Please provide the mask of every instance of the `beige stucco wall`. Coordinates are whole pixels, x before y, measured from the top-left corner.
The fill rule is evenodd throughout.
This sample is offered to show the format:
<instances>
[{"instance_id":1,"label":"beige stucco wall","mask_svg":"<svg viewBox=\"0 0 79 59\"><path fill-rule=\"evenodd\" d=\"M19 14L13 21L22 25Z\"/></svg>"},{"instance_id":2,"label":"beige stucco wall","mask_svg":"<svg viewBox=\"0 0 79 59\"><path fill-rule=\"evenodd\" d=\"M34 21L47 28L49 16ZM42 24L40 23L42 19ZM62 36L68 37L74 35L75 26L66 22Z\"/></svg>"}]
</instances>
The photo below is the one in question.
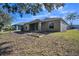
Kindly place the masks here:
<instances>
[{"instance_id":1,"label":"beige stucco wall","mask_svg":"<svg viewBox=\"0 0 79 59\"><path fill-rule=\"evenodd\" d=\"M29 31L29 24L25 24L24 27L24 31ZM26 27L27 27L27 28L26 29Z\"/></svg>"},{"instance_id":2,"label":"beige stucco wall","mask_svg":"<svg viewBox=\"0 0 79 59\"><path fill-rule=\"evenodd\" d=\"M60 31L62 32L67 30L68 26L67 24L62 21L60 21L60 26L61 24Z\"/></svg>"},{"instance_id":3,"label":"beige stucco wall","mask_svg":"<svg viewBox=\"0 0 79 59\"><path fill-rule=\"evenodd\" d=\"M56 20L52 21L43 22L42 25L42 31L60 31L60 21ZM49 28L49 24L52 23L54 24L54 28L52 29Z\"/></svg>"},{"instance_id":4,"label":"beige stucco wall","mask_svg":"<svg viewBox=\"0 0 79 59\"><path fill-rule=\"evenodd\" d=\"M36 32L43 31L41 32L48 31L54 31L58 32L61 31L62 32L67 30L67 27L68 25L62 21L58 20L54 20L52 21L40 22L38 24L38 31ZM29 24L25 24L24 26L24 30L27 31L29 31ZM52 23L54 24L54 28L52 29L49 28L49 24ZM27 30L26 28L27 26Z\"/></svg>"},{"instance_id":5,"label":"beige stucco wall","mask_svg":"<svg viewBox=\"0 0 79 59\"><path fill-rule=\"evenodd\" d=\"M40 21L38 24L38 30L39 32L43 29L40 27L42 27L42 23Z\"/></svg>"}]
</instances>

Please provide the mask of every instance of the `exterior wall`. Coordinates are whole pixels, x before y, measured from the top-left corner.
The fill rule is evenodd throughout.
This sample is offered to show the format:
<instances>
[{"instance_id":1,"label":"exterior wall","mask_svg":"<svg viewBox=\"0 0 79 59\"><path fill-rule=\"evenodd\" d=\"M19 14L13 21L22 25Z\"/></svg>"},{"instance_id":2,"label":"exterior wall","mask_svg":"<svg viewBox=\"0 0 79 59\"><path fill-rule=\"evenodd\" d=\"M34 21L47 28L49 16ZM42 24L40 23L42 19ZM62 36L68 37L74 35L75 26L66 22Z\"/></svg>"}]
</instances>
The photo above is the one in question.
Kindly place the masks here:
<instances>
[{"instance_id":1,"label":"exterior wall","mask_svg":"<svg viewBox=\"0 0 79 59\"><path fill-rule=\"evenodd\" d=\"M19 25L14 25L12 26L14 30L20 31L21 30L21 26Z\"/></svg>"},{"instance_id":2,"label":"exterior wall","mask_svg":"<svg viewBox=\"0 0 79 59\"><path fill-rule=\"evenodd\" d=\"M39 32L43 29L41 29L42 23L40 21L38 24L38 30Z\"/></svg>"},{"instance_id":3,"label":"exterior wall","mask_svg":"<svg viewBox=\"0 0 79 59\"><path fill-rule=\"evenodd\" d=\"M68 25L62 21L60 21L60 26L61 24L60 31L62 32L67 30L68 29Z\"/></svg>"},{"instance_id":4,"label":"exterior wall","mask_svg":"<svg viewBox=\"0 0 79 59\"><path fill-rule=\"evenodd\" d=\"M67 27L68 25L62 21L58 20L54 20L52 21L40 22L38 22L38 30L35 30L35 32L39 32L42 31L43 32L48 31L61 32L68 30L67 29ZM30 29L29 24L25 24L24 27L24 31L30 31ZM50 23L53 23L54 24L54 28L50 29L49 26ZM27 27L27 28L26 29L26 27Z\"/></svg>"},{"instance_id":5,"label":"exterior wall","mask_svg":"<svg viewBox=\"0 0 79 59\"><path fill-rule=\"evenodd\" d=\"M36 32L41 31L41 23L37 22L33 23L30 23L29 26L29 31Z\"/></svg>"},{"instance_id":6,"label":"exterior wall","mask_svg":"<svg viewBox=\"0 0 79 59\"><path fill-rule=\"evenodd\" d=\"M51 21L42 23L42 31L60 31L60 21L56 20L58 21ZM49 24L52 23L54 24L54 28L52 29L49 28Z\"/></svg>"},{"instance_id":7,"label":"exterior wall","mask_svg":"<svg viewBox=\"0 0 79 59\"><path fill-rule=\"evenodd\" d=\"M59 32L60 30L60 21L56 20L58 21L53 21L54 25L54 31L55 31Z\"/></svg>"},{"instance_id":8,"label":"exterior wall","mask_svg":"<svg viewBox=\"0 0 79 59\"><path fill-rule=\"evenodd\" d=\"M45 31L49 30L48 29L48 22L42 22L44 23L40 23L42 24L41 29L42 32Z\"/></svg>"},{"instance_id":9,"label":"exterior wall","mask_svg":"<svg viewBox=\"0 0 79 59\"><path fill-rule=\"evenodd\" d=\"M79 29L79 25L72 25L72 29ZM70 26L69 25L69 27L70 27Z\"/></svg>"},{"instance_id":10,"label":"exterior wall","mask_svg":"<svg viewBox=\"0 0 79 59\"><path fill-rule=\"evenodd\" d=\"M30 24L25 24L24 27L24 31L30 31ZM40 32L41 30L41 25L42 27L41 22L38 22L38 30L33 31L36 32ZM26 27L27 27L27 28L26 29Z\"/></svg>"},{"instance_id":11,"label":"exterior wall","mask_svg":"<svg viewBox=\"0 0 79 59\"><path fill-rule=\"evenodd\" d=\"M29 24L25 24L24 27L24 31L29 31Z\"/></svg>"}]
</instances>

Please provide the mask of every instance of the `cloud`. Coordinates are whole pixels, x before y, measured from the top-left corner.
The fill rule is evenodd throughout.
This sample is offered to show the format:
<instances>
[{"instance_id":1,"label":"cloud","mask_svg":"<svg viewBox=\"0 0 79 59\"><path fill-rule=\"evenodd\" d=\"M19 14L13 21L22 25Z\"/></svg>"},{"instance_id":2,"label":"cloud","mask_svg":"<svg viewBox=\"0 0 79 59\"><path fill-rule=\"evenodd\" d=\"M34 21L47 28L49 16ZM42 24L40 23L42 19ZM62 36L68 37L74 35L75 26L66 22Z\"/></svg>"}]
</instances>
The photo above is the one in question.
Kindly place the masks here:
<instances>
[{"instance_id":1,"label":"cloud","mask_svg":"<svg viewBox=\"0 0 79 59\"><path fill-rule=\"evenodd\" d=\"M65 8L61 7L57 10L60 14L64 14L76 12L76 11L64 9Z\"/></svg>"},{"instance_id":2,"label":"cloud","mask_svg":"<svg viewBox=\"0 0 79 59\"><path fill-rule=\"evenodd\" d=\"M62 6L57 9L59 10L63 10L63 7Z\"/></svg>"},{"instance_id":3,"label":"cloud","mask_svg":"<svg viewBox=\"0 0 79 59\"><path fill-rule=\"evenodd\" d=\"M39 15L35 16L32 16L33 19L37 19L42 18L49 17L50 13L46 13L44 14Z\"/></svg>"},{"instance_id":4,"label":"cloud","mask_svg":"<svg viewBox=\"0 0 79 59\"><path fill-rule=\"evenodd\" d=\"M60 13L64 14L73 13L76 11L70 11L66 10L68 11L65 10Z\"/></svg>"},{"instance_id":5,"label":"cloud","mask_svg":"<svg viewBox=\"0 0 79 59\"><path fill-rule=\"evenodd\" d=\"M60 18L60 16L58 16L50 15L49 18L53 18L57 17Z\"/></svg>"}]
</instances>

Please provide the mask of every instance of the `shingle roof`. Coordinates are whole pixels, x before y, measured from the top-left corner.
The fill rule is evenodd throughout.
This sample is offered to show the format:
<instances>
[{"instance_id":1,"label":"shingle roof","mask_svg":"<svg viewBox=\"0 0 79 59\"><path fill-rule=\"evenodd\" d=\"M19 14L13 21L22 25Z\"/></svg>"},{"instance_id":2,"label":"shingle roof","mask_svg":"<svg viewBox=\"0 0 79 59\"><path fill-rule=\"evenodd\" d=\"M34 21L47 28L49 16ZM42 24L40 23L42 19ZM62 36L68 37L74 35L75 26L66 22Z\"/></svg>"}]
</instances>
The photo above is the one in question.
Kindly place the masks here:
<instances>
[{"instance_id":1,"label":"shingle roof","mask_svg":"<svg viewBox=\"0 0 79 59\"><path fill-rule=\"evenodd\" d=\"M22 23L13 24L16 25L23 25L27 22L20 22Z\"/></svg>"},{"instance_id":2,"label":"shingle roof","mask_svg":"<svg viewBox=\"0 0 79 59\"><path fill-rule=\"evenodd\" d=\"M30 22L22 22L14 25L22 25L30 23L42 22L51 21L56 20L60 20L66 23L67 25L68 23L61 18L47 18L43 19L42 20L40 19L36 19Z\"/></svg>"},{"instance_id":3,"label":"shingle roof","mask_svg":"<svg viewBox=\"0 0 79 59\"><path fill-rule=\"evenodd\" d=\"M41 22L41 20L40 19L36 19L30 22L31 23Z\"/></svg>"},{"instance_id":4,"label":"shingle roof","mask_svg":"<svg viewBox=\"0 0 79 59\"><path fill-rule=\"evenodd\" d=\"M58 20L62 20L62 18L46 18L42 21L47 21Z\"/></svg>"},{"instance_id":5,"label":"shingle roof","mask_svg":"<svg viewBox=\"0 0 79 59\"><path fill-rule=\"evenodd\" d=\"M59 20L62 21L68 25L69 25L64 19L60 18L47 18L43 20L44 22L47 21Z\"/></svg>"}]
</instances>

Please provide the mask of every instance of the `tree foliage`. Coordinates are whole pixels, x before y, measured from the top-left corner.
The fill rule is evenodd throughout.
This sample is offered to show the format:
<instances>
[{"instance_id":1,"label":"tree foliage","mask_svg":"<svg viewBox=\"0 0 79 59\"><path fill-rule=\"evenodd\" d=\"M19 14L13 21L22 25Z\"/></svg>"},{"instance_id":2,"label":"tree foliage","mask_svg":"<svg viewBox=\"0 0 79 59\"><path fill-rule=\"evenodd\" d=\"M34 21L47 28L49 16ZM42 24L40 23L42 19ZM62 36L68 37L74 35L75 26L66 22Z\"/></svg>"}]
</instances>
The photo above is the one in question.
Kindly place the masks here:
<instances>
[{"instance_id":1,"label":"tree foliage","mask_svg":"<svg viewBox=\"0 0 79 59\"><path fill-rule=\"evenodd\" d=\"M0 11L0 32L2 30L4 26L6 26L10 24L12 19L9 15L5 13L1 10Z\"/></svg>"},{"instance_id":2,"label":"tree foliage","mask_svg":"<svg viewBox=\"0 0 79 59\"><path fill-rule=\"evenodd\" d=\"M43 11L43 7L42 9L43 5L45 9L49 12L50 12L56 8L57 9L62 6L64 6L64 4L62 3L14 3L16 4L4 3L6 4L2 4L2 8L5 9L10 13L19 13L21 17L23 14L30 14L35 15L41 11Z\"/></svg>"},{"instance_id":3,"label":"tree foliage","mask_svg":"<svg viewBox=\"0 0 79 59\"><path fill-rule=\"evenodd\" d=\"M55 9L57 9L62 6L64 6L64 4L62 3L3 3L5 4L1 3L0 6L0 30L6 25L10 24L12 20L11 15L10 17L9 13L14 13L12 14L19 13L19 14L22 18L23 14L28 14L37 15L35 14L40 13L40 11L43 11L43 7L49 12L50 12ZM9 14L6 13L7 11L8 13Z\"/></svg>"},{"instance_id":4,"label":"tree foliage","mask_svg":"<svg viewBox=\"0 0 79 59\"><path fill-rule=\"evenodd\" d=\"M70 25L72 26L73 24L73 20L79 19L79 15L75 12L73 12L68 14L67 13L66 19L70 21Z\"/></svg>"}]
</instances>

